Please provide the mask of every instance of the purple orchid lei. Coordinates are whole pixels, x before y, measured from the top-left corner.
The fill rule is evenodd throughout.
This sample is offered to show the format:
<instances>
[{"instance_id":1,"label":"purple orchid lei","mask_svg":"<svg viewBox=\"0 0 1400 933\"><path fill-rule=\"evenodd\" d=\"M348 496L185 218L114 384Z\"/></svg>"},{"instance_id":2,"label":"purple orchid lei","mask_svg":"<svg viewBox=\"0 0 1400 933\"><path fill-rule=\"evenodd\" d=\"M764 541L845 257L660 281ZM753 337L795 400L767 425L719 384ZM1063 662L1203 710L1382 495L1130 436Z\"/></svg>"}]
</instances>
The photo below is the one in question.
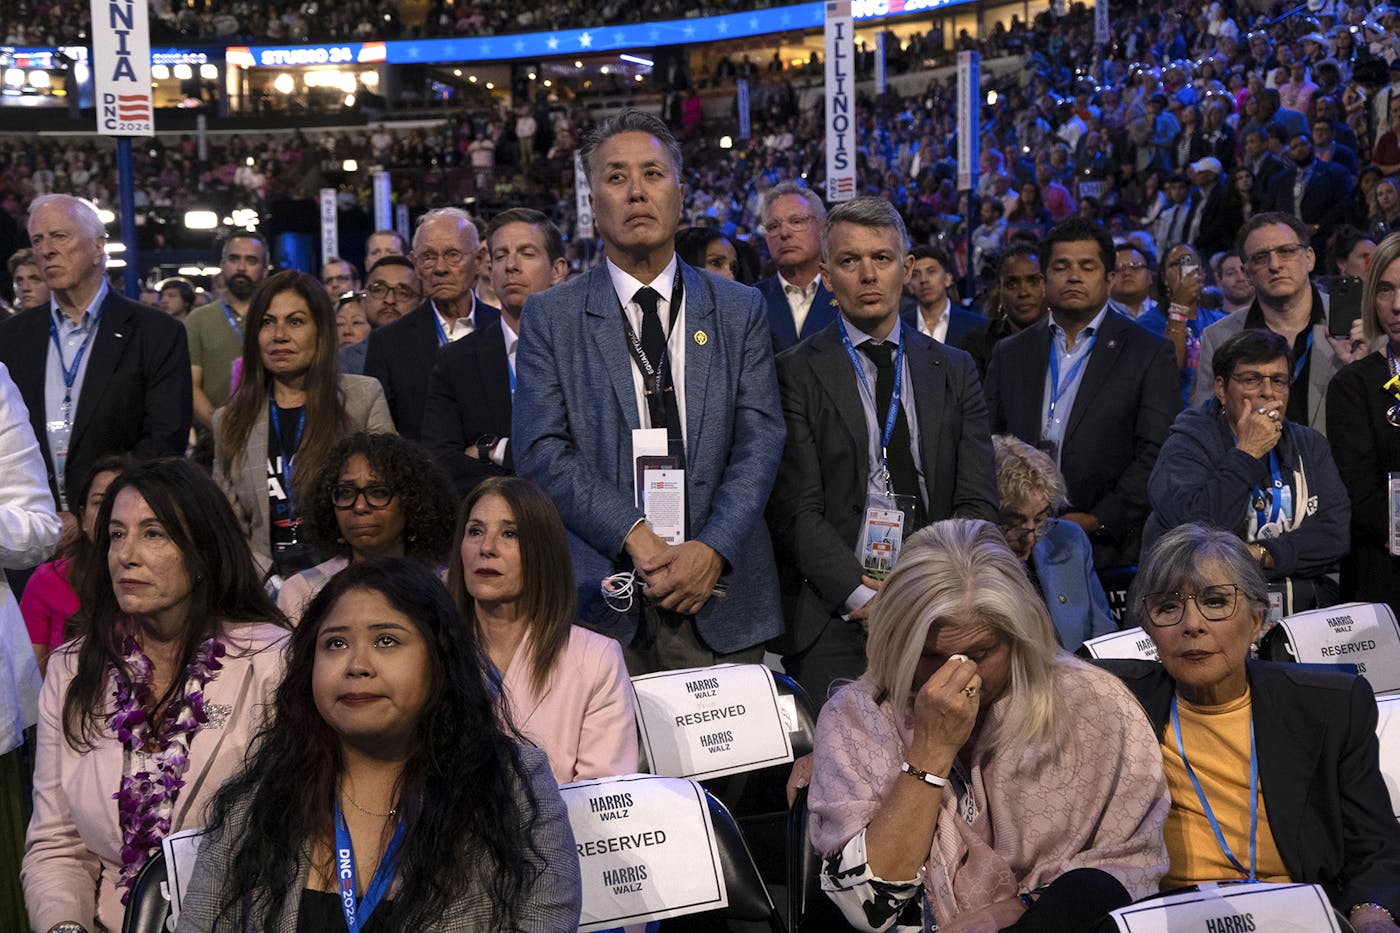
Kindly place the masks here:
<instances>
[{"instance_id":1,"label":"purple orchid lei","mask_svg":"<svg viewBox=\"0 0 1400 933\"><path fill-rule=\"evenodd\" d=\"M213 636L201 644L185 671L184 690L172 699L158 728L154 730L147 707L151 702L152 663L131 633L123 638L122 652L125 669L131 673L128 679L119 668L115 673L115 706L112 727L127 753L154 749L153 760L157 769L124 773L118 793L119 823L122 832L121 867L118 883L123 905L127 902L135 879L141 868L160 850L164 837L171 831L174 807L189 763L188 752L193 736L207 720L202 691L221 668L226 647Z\"/></svg>"}]
</instances>

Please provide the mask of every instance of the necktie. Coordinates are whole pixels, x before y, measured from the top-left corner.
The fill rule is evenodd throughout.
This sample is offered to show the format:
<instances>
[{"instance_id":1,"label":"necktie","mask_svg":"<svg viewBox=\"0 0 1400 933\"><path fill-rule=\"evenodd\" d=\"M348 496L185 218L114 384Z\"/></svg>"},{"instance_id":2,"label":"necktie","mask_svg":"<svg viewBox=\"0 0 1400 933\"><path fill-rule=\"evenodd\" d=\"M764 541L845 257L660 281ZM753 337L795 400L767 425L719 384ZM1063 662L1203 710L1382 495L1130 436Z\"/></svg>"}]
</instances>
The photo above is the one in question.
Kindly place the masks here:
<instances>
[{"instance_id":1,"label":"necktie","mask_svg":"<svg viewBox=\"0 0 1400 933\"><path fill-rule=\"evenodd\" d=\"M681 449L681 425L669 360L663 371L663 390L657 393L654 379L647 379L643 371L645 396L651 421L653 427L665 427L673 447ZM665 332L658 313L660 294L648 286L636 292L633 299L642 309L642 328L640 338L643 353L648 361L654 368L660 366L667 342Z\"/></svg>"},{"instance_id":2,"label":"necktie","mask_svg":"<svg viewBox=\"0 0 1400 933\"><path fill-rule=\"evenodd\" d=\"M913 496L916 506L916 521L922 523L924 510L919 488L917 471L912 454L910 436L902 403L897 412L893 429L886 451L892 487L897 494ZM868 340L859 347L876 365L876 424L881 440L893 394L895 375L893 355L895 348L892 343L878 343ZM905 529L907 533L915 529Z\"/></svg>"}]
</instances>

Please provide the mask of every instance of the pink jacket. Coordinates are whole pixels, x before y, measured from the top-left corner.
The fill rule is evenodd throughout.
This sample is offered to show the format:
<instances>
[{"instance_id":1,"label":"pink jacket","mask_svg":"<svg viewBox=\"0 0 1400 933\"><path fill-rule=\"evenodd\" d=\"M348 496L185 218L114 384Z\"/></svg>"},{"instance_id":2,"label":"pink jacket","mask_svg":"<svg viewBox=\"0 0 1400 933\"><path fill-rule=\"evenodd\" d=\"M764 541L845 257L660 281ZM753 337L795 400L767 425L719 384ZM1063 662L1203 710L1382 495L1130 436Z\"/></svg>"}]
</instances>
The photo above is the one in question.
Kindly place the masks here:
<instances>
[{"instance_id":1,"label":"pink jacket","mask_svg":"<svg viewBox=\"0 0 1400 933\"><path fill-rule=\"evenodd\" d=\"M62 720L63 699L76 671L78 640L59 649L52 658L39 700L38 750L34 782L34 813L28 828L21 877L28 914L35 929L43 932L62 921L77 921L93 933L120 930L124 912L116 885L120 867L121 834L115 797L123 774L123 747L110 732L103 735L91 749L78 753L64 739ZM238 770L251 739L260 726L283 672L286 631L273 625L245 625L230 629L222 670L208 684L204 693L211 720L195 735L190 748L190 762L175 809L173 831L203 826L209 803L222 782Z\"/></svg>"},{"instance_id":2,"label":"pink jacket","mask_svg":"<svg viewBox=\"0 0 1400 933\"><path fill-rule=\"evenodd\" d=\"M556 661L543 692L536 694L531 685L530 665L523 662L530 652L528 637L522 641L502 680L512 722L519 731L547 753L553 774L559 783L635 773L639 764L635 718L635 700L618 641L575 625L564 650Z\"/></svg>"}]
</instances>

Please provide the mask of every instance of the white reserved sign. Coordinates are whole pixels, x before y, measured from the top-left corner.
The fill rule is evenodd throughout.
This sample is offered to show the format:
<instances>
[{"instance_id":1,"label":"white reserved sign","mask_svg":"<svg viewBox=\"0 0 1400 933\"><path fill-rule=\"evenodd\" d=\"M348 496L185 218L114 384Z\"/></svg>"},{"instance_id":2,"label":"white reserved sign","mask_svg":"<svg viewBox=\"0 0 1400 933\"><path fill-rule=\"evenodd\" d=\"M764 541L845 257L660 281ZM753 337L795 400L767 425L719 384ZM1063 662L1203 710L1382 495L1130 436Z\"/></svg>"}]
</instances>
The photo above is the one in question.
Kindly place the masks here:
<instances>
[{"instance_id":1,"label":"white reserved sign","mask_svg":"<svg viewBox=\"0 0 1400 933\"><path fill-rule=\"evenodd\" d=\"M1400 695L1377 698L1378 715L1377 732L1379 747L1379 767L1390 795L1393 813L1400 819Z\"/></svg>"},{"instance_id":2,"label":"white reserved sign","mask_svg":"<svg viewBox=\"0 0 1400 933\"><path fill-rule=\"evenodd\" d=\"M1356 664L1361 674L1365 676L1376 694L1400 691L1400 627L1388 605L1353 602L1292 615L1279 621L1290 639L1297 661L1307 663Z\"/></svg>"},{"instance_id":3,"label":"white reserved sign","mask_svg":"<svg viewBox=\"0 0 1400 933\"><path fill-rule=\"evenodd\" d=\"M719 852L704 790L692 781L647 775L635 775L567 784L560 786L579 854L583 891L580 933L711 910L729 906Z\"/></svg>"},{"instance_id":4,"label":"white reserved sign","mask_svg":"<svg viewBox=\"0 0 1400 933\"><path fill-rule=\"evenodd\" d=\"M1093 659L1128 659L1157 660L1157 648L1144 629L1138 627L1108 634L1089 640L1083 643Z\"/></svg>"},{"instance_id":5,"label":"white reserved sign","mask_svg":"<svg viewBox=\"0 0 1400 933\"><path fill-rule=\"evenodd\" d=\"M1335 915L1325 894L1318 885L1254 883L1212 887L1199 891L1169 896L1119 909L1110 914L1122 933L1286 933L1340 933Z\"/></svg>"},{"instance_id":6,"label":"white reserved sign","mask_svg":"<svg viewBox=\"0 0 1400 933\"><path fill-rule=\"evenodd\" d=\"M708 779L793 761L791 738L781 710L778 693L770 670L762 664L727 664L710 667L657 673L633 678L637 716L643 748L653 773L695 779Z\"/></svg>"},{"instance_id":7,"label":"white reserved sign","mask_svg":"<svg viewBox=\"0 0 1400 933\"><path fill-rule=\"evenodd\" d=\"M174 930L179 917L181 902L191 880L205 828L201 827L178 832L167 836L162 841L167 877L163 893L171 905L171 915L166 929Z\"/></svg>"}]
</instances>

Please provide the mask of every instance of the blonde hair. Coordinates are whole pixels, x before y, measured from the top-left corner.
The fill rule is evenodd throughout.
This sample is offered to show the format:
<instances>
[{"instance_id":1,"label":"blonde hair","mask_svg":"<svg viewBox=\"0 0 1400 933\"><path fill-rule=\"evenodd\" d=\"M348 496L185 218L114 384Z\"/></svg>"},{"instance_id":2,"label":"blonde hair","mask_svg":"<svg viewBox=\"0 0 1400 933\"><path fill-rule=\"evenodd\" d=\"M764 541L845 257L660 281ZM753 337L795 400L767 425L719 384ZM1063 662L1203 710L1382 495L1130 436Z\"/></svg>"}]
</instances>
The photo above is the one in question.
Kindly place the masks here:
<instances>
[{"instance_id":1,"label":"blonde hair","mask_svg":"<svg viewBox=\"0 0 1400 933\"><path fill-rule=\"evenodd\" d=\"M1067 488L1064 478L1048 454L1011 435L995 435L992 439L994 451L998 492L1002 504L1024 504L1037 492L1045 494L1053 511L1061 511L1068 503Z\"/></svg>"},{"instance_id":2,"label":"blonde hair","mask_svg":"<svg viewBox=\"0 0 1400 933\"><path fill-rule=\"evenodd\" d=\"M897 712L912 708L915 672L930 631L942 626L982 625L1008 640L1010 655L1010 679L1001 702L1007 706L995 732L987 736L994 754L1044 743L1060 747L1072 720L1056 687L1056 668L1083 665L1059 647L1049 614L1022 567L995 526L982 520L952 519L932 524L906 540L897 564L874 603L867 646L867 669L861 679L877 688L878 697L889 700Z\"/></svg>"},{"instance_id":3,"label":"blonde hair","mask_svg":"<svg viewBox=\"0 0 1400 933\"><path fill-rule=\"evenodd\" d=\"M1367 341L1372 343L1384 334L1379 322L1376 306L1376 295L1380 279L1391 265L1400 257L1400 233L1393 233L1381 240L1372 256L1364 279L1362 299L1362 317L1364 334Z\"/></svg>"}]
</instances>

